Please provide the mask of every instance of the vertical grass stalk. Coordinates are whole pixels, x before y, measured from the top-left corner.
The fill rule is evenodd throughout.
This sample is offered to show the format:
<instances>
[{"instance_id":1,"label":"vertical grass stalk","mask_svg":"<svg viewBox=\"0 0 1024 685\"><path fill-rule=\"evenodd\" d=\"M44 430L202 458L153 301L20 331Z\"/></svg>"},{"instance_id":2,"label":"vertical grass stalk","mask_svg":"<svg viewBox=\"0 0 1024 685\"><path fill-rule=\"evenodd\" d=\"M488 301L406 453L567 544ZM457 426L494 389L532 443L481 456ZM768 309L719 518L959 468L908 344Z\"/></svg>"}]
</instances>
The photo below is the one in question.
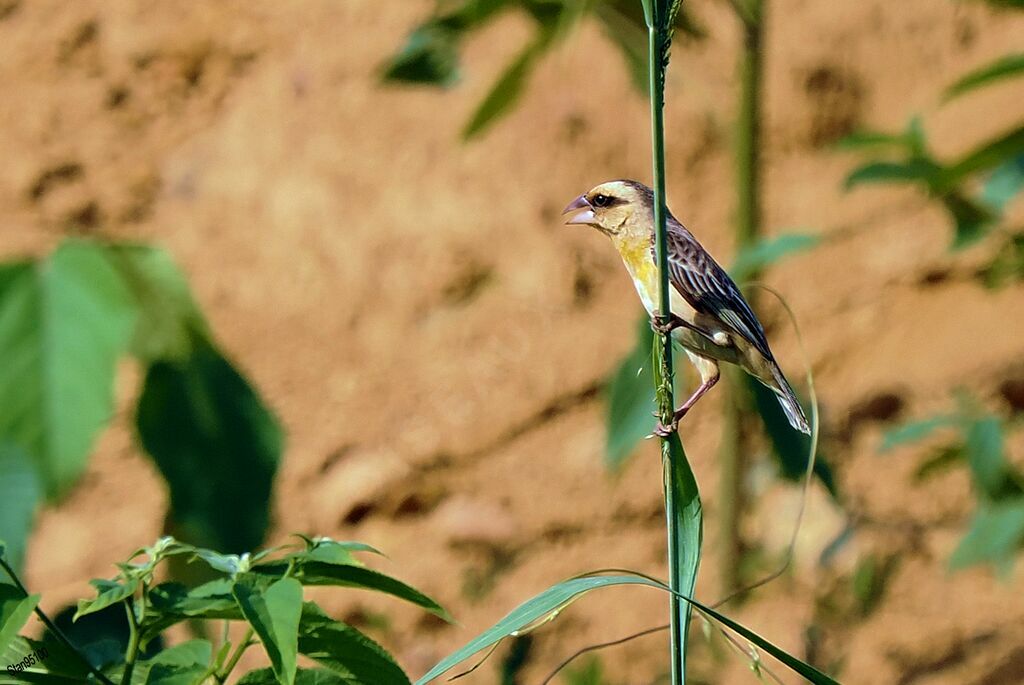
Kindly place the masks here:
<instances>
[{"instance_id":1,"label":"vertical grass stalk","mask_svg":"<svg viewBox=\"0 0 1024 685\"><path fill-rule=\"evenodd\" d=\"M670 601L671 684L684 685L687 638L691 612L689 604L680 600L678 595L692 596L699 564L702 529L701 505L696 482L677 433L673 432L661 445L664 476L664 489L668 542L669 585L673 591ZM664 86L673 19L681 4L680 0L642 0L649 33L649 60L648 67L651 114L654 204L656 249L660 278L659 313L666 319L670 314L670 291L666 245L665 156L664 121ZM665 426L671 422L674 407L672 342L670 336L657 336L655 340L653 353L656 394L660 415Z\"/></svg>"},{"instance_id":2,"label":"vertical grass stalk","mask_svg":"<svg viewBox=\"0 0 1024 685\"><path fill-rule=\"evenodd\" d=\"M735 234L737 252L757 241L761 234L760 177L760 150L764 22L764 0L732 0L742 31L742 50L739 62L739 73L741 89L735 129L736 181L737 197ZM723 430L719 462L720 466L719 496L720 580L723 594L733 593L743 585L740 570L743 548L741 528L743 513L747 507L746 495L743 485L744 457L748 443L748 424L745 419L749 412L749 396L743 376L730 369L726 375ZM746 295L753 307L755 292ZM756 281L757 273L749 277Z\"/></svg>"}]
</instances>

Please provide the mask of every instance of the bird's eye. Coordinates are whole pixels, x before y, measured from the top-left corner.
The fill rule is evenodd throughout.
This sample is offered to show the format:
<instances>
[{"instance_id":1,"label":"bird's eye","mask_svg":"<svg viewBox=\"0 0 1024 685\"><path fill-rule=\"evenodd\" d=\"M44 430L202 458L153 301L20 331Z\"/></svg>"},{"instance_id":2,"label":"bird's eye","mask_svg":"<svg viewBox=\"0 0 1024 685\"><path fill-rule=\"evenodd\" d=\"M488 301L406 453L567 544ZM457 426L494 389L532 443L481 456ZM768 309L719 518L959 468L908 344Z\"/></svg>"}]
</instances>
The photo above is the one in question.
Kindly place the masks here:
<instances>
[{"instance_id":1,"label":"bird's eye","mask_svg":"<svg viewBox=\"0 0 1024 685\"><path fill-rule=\"evenodd\" d=\"M592 202L596 207L606 207L611 204L612 198L603 194L599 194L593 197Z\"/></svg>"}]
</instances>

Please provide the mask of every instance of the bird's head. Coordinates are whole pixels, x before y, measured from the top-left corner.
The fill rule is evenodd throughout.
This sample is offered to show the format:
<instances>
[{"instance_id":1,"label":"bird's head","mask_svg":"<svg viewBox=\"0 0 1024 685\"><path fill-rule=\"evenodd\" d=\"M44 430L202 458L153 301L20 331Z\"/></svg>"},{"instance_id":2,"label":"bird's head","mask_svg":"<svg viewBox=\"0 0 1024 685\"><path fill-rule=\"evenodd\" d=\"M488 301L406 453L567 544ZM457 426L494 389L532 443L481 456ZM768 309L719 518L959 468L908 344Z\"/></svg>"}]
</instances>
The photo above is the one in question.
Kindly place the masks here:
<instances>
[{"instance_id":1,"label":"bird's head","mask_svg":"<svg viewBox=\"0 0 1024 685\"><path fill-rule=\"evenodd\" d=\"M600 184L577 198L566 207L562 214L575 213L565 223L590 225L611 236L625 232L640 231L649 231L652 224L653 193L650 188L638 182L629 180L616 180Z\"/></svg>"}]
</instances>

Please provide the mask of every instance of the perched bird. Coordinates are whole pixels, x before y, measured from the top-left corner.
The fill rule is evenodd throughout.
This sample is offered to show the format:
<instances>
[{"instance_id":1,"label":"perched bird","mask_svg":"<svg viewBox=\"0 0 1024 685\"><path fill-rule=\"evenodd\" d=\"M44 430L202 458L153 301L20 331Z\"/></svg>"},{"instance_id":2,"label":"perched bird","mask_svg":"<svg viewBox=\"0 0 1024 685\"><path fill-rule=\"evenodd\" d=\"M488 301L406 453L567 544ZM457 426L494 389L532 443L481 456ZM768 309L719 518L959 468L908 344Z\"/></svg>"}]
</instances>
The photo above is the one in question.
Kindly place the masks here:
<instances>
[{"instance_id":1,"label":"perched bird","mask_svg":"<svg viewBox=\"0 0 1024 685\"><path fill-rule=\"evenodd\" d=\"M667 322L659 317L659 268L656 260L653 191L645 185L630 179L605 182L577 198L566 207L562 214L575 213L566 223L590 225L609 237L622 258L656 330L673 337L685 350L701 377L701 385L674 413L671 427L659 423L654 431L659 435L667 435L687 412L719 379L719 362L735 363L775 393L791 425L801 432L811 434L808 421L795 395L770 350L763 327L734 282L688 230L668 212L667 217L667 249L672 315Z\"/></svg>"}]
</instances>

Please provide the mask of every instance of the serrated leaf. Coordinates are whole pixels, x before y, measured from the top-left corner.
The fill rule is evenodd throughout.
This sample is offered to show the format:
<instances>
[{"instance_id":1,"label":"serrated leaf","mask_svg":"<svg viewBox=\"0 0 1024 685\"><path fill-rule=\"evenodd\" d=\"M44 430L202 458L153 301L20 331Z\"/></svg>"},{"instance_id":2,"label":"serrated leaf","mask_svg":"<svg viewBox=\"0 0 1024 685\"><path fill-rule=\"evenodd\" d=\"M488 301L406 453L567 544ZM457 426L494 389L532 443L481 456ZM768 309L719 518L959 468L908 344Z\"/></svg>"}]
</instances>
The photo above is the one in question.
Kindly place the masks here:
<instances>
[{"instance_id":1,"label":"serrated leaf","mask_svg":"<svg viewBox=\"0 0 1024 685\"><path fill-rule=\"evenodd\" d=\"M268 526L272 482L283 450L283 434L275 416L248 382L210 342L198 340L188 360L155 362L148 369L135 421L143 446L156 462L170 489L171 518L191 541L215 549L240 552L258 547Z\"/></svg>"},{"instance_id":2,"label":"serrated leaf","mask_svg":"<svg viewBox=\"0 0 1024 685\"><path fill-rule=\"evenodd\" d=\"M32 614L40 599L38 594L27 596L19 589L11 585L0 584L0 653L4 652L8 646L15 638Z\"/></svg>"},{"instance_id":3,"label":"serrated leaf","mask_svg":"<svg viewBox=\"0 0 1024 685\"><path fill-rule=\"evenodd\" d=\"M238 619L242 618L232 594L232 580L225 578L221 578L190 589L179 583L163 583L152 588L148 593L151 609L157 613L185 618L224 619Z\"/></svg>"},{"instance_id":4,"label":"serrated leaf","mask_svg":"<svg viewBox=\"0 0 1024 685\"><path fill-rule=\"evenodd\" d=\"M970 528L953 553L949 562L951 569L957 570L980 563L991 563L1006 568L1012 561L1018 550L1024 542L1024 497L1008 501L980 506L973 519Z\"/></svg>"},{"instance_id":5,"label":"serrated leaf","mask_svg":"<svg viewBox=\"0 0 1024 685\"><path fill-rule=\"evenodd\" d=\"M207 671L212 655L212 645L208 640L194 639L167 649L138 667L146 670L145 685L199 685Z\"/></svg>"},{"instance_id":6,"label":"serrated leaf","mask_svg":"<svg viewBox=\"0 0 1024 685\"><path fill-rule=\"evenodd\" d=\"M957 425L959 421L959 417L942 415L909 422L886 431L883 436L879 451L887 451L903 445L920 441L928 437L939 429Z\"/></svg>"},{"instance_id":7,"label":"serrated leaf","mask_svg":"<svg viewBox=\"0 0 1024 685\"><path fill-rule=\"evenodd\" d=\"M21 570L25 554L28 536L32 526L36 509L43 496L42 488L35 466L25 452L12 444L0 442L0 535L6 542L0 552L17 573ZM5 574L0 573L0 585L10 582Z\"/></svg>"},{"instance_id":8,"label":"serrated leaf","mask_svg":"<svg viewBox=\"0 0 1024 685\"><path fill-rule=\"evenodd\" d=\"M358 566L332 564L316 561L297 564L294 570L294 577L304 585L316 586L321 585L362 588L385 593L412 603L447 621L453 621L447 611L432 599L408 585L382 573ZM275 563L255 566L252 570L252 574L272 577L282 575L288 565L284 563Z\"/></svg>"},{"instance_id":9,"label":"serrated leaf","mask_svg":"<svg viewBox=\"0 0 1024 685\"><path fill-rule=\"evenodd\" d=\"M244 616L260 639L270 659L273 670L280 685L293 685L296 679L298 630L303 602L303 590L301 584L293 578L283 578L264 588L255 580L243 574L235 583L232 591Z\"/></svg>"},{"instance_id":10,"label":"serrated leaf","mask_svg":"<svg viewBox=\"0 0 1024 685\"><path fill-rule=\"evenodd\" d=\"M821 236L803 233L789 233L770 238L763 238L753 244L743 248L736 257L730 272L734 280L741 282L749 278L755 273L788 257L801 252L809 250L821 244L822 240Z\"/></svg>"},{"instance_id":11,"label":"serrated leaf","mask_svg":"<svg viewBox=\"0 0 1024 685\"><path fill-rule=\"evenodd\" d=\"M15 637L0 653L0 661L6 668L0 672L0 682L18 682L39 683L43 685L80 685L85 682L92 682L88 668L77 656L71 653L61 644L51 640L39 641L23 637Z\"/></svg>"},{"instance_id":12,"label":"serrated leaf","mask_svg":"<svg viewBox=\"0 0 1024 685\"><path fill-rule=\"evenodd\" d=\"M944 94L944 99L948 101L973 90L1008 79L1024 75L1024 53L1006 55L991 63L970 72L951 85Z\"/></svg>"},{"instance_id":13,"label":"serrated leaf","mask_svg":"<svg viewBox=\"0 0 1024 685\"><path fill-rule=\"evenodd\" d=\"M118 272L112 267L104 247L90 242L66 241L43 263L10 263L0 266L0 358L4 359L4 372L0 377L0 438L14 443L33 458L49 498L66 492L84 470L86 460L96 435L110 420L113 410L113 383L116 360L126 350L136 319L136 307Z\"/></svg>"},{"instance_id":14,"label":"serrated leaf","mask_svg":"<svg viewBox=\"0 0 1024 685\"><path fill-rule=\"evenodd\" d=\"M324 669L298 669L296 674L295 685L371 685L372 681L361 682ZM270 668L247 672L239 681L237 685L278 685L273 672Z\"/></svg>"},{"instance_id":15,"label":"serrated leaf","mask_svg":"<svg viewBox=\"0 0 1024 685\"><path fill-rule=\"evenodd\" d=\"M72 620L77 620L83 616L97 612L107 607L133 596L140 586L138 577L122 582L113 581L104 579L96 579L89 581L98 591L97 597L90 599L78 599L78 608Z\"/></svg>"},{"instance_id":16,"label":"serrated leaf","mask_svg":"<svg viewBox=\"0 0 1024 685\"><path fill-rule=\"evenodd\" d=\"M371 639L356 629L342 622L333 620L325 614L313 602L306 602L303 607L298 640L299 652L313 659L333 671L361 682L377 685L409 685L409 679L387 651Z\"/></svg>"}]
</instances>

